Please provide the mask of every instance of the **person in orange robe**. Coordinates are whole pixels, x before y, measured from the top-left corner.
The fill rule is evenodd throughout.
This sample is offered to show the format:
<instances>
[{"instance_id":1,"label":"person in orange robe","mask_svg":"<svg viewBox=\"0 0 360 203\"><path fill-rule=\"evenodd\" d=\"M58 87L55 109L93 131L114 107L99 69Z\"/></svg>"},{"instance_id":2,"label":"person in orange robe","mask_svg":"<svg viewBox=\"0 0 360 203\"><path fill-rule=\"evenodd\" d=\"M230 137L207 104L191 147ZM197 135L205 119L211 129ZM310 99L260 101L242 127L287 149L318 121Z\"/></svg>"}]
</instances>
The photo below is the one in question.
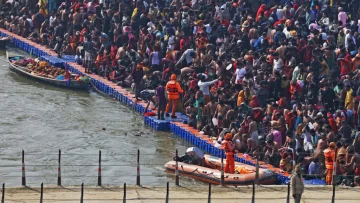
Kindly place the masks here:
<instances>
[{"instance_id":1,"label":"person in orange robe","mask_svg":"<svg viewBox=\"0 0 360 203\"><path fill-rule=\"evenodd\" d=\"M176 113L176 107L179 99L180 93L183 93L183 91L180 86L180 85L176 80L176 75L174 74L171 75L171 79L166 85L166 89L168 97L168 100L166 108L166 116L169 116L170 107L172 104L172 113L171 117L174 118L176 118L175 111Z\"/></svg>"},{"instance_id":2,"label":"person in orange robe","mask_svg":"<svg viewBox=\"0 0 360 203\"><path fill-rule=\"evenodd\" d=\"M328 148L324 150L325 161L326 171L326 183L327 185L331 185L332 183L332 177L334 168L335 156L335 150L336 144L333 142L331 142Z\"/></svg>"},{"instance_id":3,"label":"person in orange robe","mask_svg":"<svg viewBox=\"0 0 360 203\"><path fill-rule=\"evenodd\" d=\"M224 138L225 140L223 144L226 155L226 162L224 170L225 173L229 173L234 174L235 172L235 163L234 156L235 144L233 144L232 139L232 135L229 133L227 133Z\"/></svg>"}]
</instances>

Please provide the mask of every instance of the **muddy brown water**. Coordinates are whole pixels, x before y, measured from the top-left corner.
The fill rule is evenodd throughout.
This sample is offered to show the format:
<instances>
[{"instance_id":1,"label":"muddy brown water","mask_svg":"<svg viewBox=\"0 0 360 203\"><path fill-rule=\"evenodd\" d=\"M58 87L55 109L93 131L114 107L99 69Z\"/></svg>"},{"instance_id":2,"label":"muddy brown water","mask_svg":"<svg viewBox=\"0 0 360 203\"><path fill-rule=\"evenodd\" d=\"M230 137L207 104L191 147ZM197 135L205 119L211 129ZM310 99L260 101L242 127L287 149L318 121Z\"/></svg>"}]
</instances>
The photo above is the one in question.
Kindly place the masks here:
<instances>
[{"instance_id":1,"label":"muddy brown water","mask_svg":"<svg viewBox=\"0 0 360 203\"><path fill-rule=\"evenodd\" d=\"M55 185L57 180L58 149L62 149L61 165L62 185L80 185L82 182L87 185L96 185L98 172L98 152L102 150L102 184L107 185L121 185L125 183L135 186L136 180L136 155L138 148L140 152L141 184L145 185L164 186L168 180L172 185L175 180L173 176L169 176L164 171L163 165L174 157L176 147L181 155L191 145L183 140L168 132L157 132L143 125L143 117L130 109L109 97L105 97L92 90L86 91L73 91L51 86L17 75L9 70L5 57L5 52L0 52L0 120L0 183L5 182L7 186L21 186L21 151L25 150L25 164L27 185L37 186L41 183ZM191 179L181 178L180 183L185 185L202 184ZM18 50L16 52L24 54Z\"/></svg>"}]
</instances>

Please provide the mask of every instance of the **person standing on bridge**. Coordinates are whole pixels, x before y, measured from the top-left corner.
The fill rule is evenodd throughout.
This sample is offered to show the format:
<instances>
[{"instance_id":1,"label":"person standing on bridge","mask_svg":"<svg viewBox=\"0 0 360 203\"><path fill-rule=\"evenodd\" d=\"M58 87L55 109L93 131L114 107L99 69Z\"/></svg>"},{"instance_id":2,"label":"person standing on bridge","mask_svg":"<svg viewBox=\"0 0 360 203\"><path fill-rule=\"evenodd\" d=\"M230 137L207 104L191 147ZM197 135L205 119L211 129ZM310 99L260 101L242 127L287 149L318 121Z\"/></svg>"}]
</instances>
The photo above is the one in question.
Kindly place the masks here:
<instances>
[{"instance_id":1,"label":"person standing on bridge","mask_svg":"<svg viewBox=\"0 0 360 203\"><path fill-rule=\"evenodd\" d=\"M224 138L225 139L224 144L223 144L226 155L226 162L224 172L227 173L234 174L235 172L235 163L234 156L235 144L233 144L232 139L232 135L231 133L227 133Z\"/></svg>"},{"instance_id":2,"label":"person standing on bridge","mask_svg":"<svg viewBox=\"0 0 360 203\"><path fill-rule=\"evenodd\" d=\"M65 30L66 28L63 26L63 22L62 21L57 25L59 26L56 26L54 31L55 33L55 38L56 36L57 43L54 48L58 55L58 57L61 57L61 53L62 45L64 40Z\"/></svg>"},{"instance_id":3,"label":"person standing on bridge","mask_svg":"<svg viewBox=\"0 0 360 203\"><path fill-rule=\"evenodd\" d=\"M304 185L303 178L301 174L301 169L300 165L297 165L295 168L295 174L292 175L291 180L292 194L295 203L299 203L301 202L301 198L302 194L304 191Z\"/></svg>"},{"instance_id":4,"label":"person standing on bridge","mask_svg":"<svg viewBox=\"0 0 360 203\"><path fill-rule=\"evenodd\" d=\"M161 85L157 87L155 91L158 98L158 109L157 113L158 115L158 119L164 120L164 116L166 105L165 88L166 83L165 81L161 81L160 84Z\"/></svg>"},{"instance_id":5,"label":"person standing on bridge","mask_svg":"<svg viewBox=\"0 0 360 203\"><path fill-rule=\"evenodd\" d=\"M334 166L335 158L335 152L336 144L333 142L331 142L328 148L324 150L325 161L326 171L326 183L327 185L331 185L332 183L332 178Z\"/></svg>"},{"instance_id":6,"label":"person standing on bridge","mask_svg":"<svg viewBox=\"0 0 360 203\"><path fill-rule=\"evenodd\" d=\"M166 116L169 116L170 107L172 104L172 113L171 117L174 118L176 118L175 111L176 113L176 108L179 98L179 94L182 93L183 93L183 91L180 86L180 85L176 80L176 75L174 74L171 75L171 79L166 85L166 89L168 97L168 100L166 108Z\"/></svg>"},{"instance_id":7,"label":"person standing on bridge","mask_svg":"<svg viewBox=\"0 0 360 203\"><path fill-rule=\"evenodd\" d=\"M354 148L348 148L348 154L353 154L353 155L349 163L344 165L343 167L346 167L350 170L348 171L353 171L354 169L354 183L357 184L358 184L357 181L358 177L360 177L360 154L356 152Z\"/></svg>"}]
</instances>

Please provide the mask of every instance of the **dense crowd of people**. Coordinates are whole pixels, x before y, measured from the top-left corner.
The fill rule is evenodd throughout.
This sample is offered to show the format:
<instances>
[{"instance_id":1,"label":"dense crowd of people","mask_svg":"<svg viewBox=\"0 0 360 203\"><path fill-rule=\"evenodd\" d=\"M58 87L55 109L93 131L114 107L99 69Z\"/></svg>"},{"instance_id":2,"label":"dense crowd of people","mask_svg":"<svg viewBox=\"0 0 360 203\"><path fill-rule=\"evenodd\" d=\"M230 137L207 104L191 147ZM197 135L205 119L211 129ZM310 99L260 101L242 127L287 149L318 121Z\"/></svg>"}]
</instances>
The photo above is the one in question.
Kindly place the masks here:
<instances>
[{"instance_id":1,"label":"dense crowd of people","mask_svg":"<svg viewBox=\"0 0 360 203\"><path fill-rule=\"evenodd\" d=\"M360 137L356 134L360 126L360 107L358 99L360 95L360 13L358 0L175 0L116 0L99 2L95 0L52 2L52 6L21 0L9 0L2 5L0 16L0 27L56 50L60 54L73 54L89 73L97 74L122 86L135 88L136 99L151 100L158 109L158 118L163 119L167 116L176 117L174 111L186 113L189 117L188 124L214 139L219 148L225 138L235 146L226 149L254 156L290 173L296 166L306 178L326 177L327 185L334 181L338 184L360 185ZM337 180L331 180L335 167Z\"/></svg>"}]
</instances>

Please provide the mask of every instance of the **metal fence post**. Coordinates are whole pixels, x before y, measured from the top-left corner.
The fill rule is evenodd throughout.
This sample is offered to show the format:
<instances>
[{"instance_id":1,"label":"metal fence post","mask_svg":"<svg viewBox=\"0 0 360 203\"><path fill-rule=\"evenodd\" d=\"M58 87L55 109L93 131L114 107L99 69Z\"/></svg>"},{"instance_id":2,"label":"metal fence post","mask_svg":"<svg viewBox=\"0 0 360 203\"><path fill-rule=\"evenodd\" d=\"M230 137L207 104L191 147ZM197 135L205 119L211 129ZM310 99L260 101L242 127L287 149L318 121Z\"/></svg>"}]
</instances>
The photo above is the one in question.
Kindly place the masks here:
<instances>
[{"instance_id":1,"label":"metal fence post","mask_svg":"<svg viewBox=\"0 0 360 203\"><path fill-rule=\"evenodd\" d=\"M224 185L224 155L222 150L221 153L221 178L220 183L223 187Z\"/></svg>"},{"instance_id":2,"label":"metal fence post","mask_svg":"<svg viewBox=\"0 0 360 203\"><path fill-rule=\"evenodd\" d=\"M255 203L255 181L253 184L252 198L252 203Z\"/></svg>"},{"instance_id":3,"label":"metal fence post","mask_svg":"<svg viewBox=\"0 0 360 203\"><path fill-rule=\"evenodd\" d=\"M166 199L165 203L169 203L169 182L167 182L166 195Z\"/></svg>"},{"instance_id":4,"label":"metal fence post","mask_svg":"<svg viewBox=\"0 0 360 203\"><path fill-rule=\"evenodd\" d=\"M99 150L99 160L98 175L98 186L101 186L102 184L101 169L101 150Z\"/></svg>"},{"instance_id":5,"label":"metal fence post","mask_svg":"<svg viewBox=\"0 0 360 203\"><path fill-rule=\"evenodd\" d=\"M335 188L336 182L335 177L336 179L337 169L338 161L336 158L335 163L333 166L332 182L333 187L332 202L333 203L335 203Z\"/></svg>"},{"instance_id":6,"label":"metal fence post","mask_svg":"<svg viewBox=\"0 0 360 203\"><path fill-rule=\"evenodd\" d=\"M140 186L140 165L139 161L140 157L140 151L138 148L137 157L137 174L136 185Z\"/></svg>"},{"instance_id":7,"label":"metal fence post","mask_svg":"<svg viewBox=\"0 0 360 203\"><path fill-rule=\"evenodd\" d=\"M337 170L338 160L335 160L335 163L333 164L332 179L331 184L334 185L336 184L335 177L336 179Z\"/></svg>"},{"instance_id":8,"label":"metal fence post","mask_svg":"<svg viewBox=\"0 0 360 203\"><path fill-rule=\"evenodd\" d=\"M175 165L176 163L175 170L175 176L176 174L175 185L178 186L179 186L179 178L178 163L178 151L176 148L176 161Z\"/></svg>"},{"instance_id":9,"label":"metal fence post","mask_svg":"<svg viewBox=\"0 0 360 203\"><path fill-rule=\"evenodd\" d=\"M81 188L81 192L80 203L83 203L83 199L84 193L83 195L84 191L84 183L82 183Z\"/></svg>"},{"instance_id":10,"label":"metal fence post","mask_svg":"<svg viewBox=\"0 0 360 203\"><path fill-rule=\"evenodd\" d=\"M259 162L257 157L256 162L256 170L255 177L255 181L258 186L260 185L259 176Z\"/></svg>"},{"instance_id":11,"label":"metal fence post","mask_svg":"<svg viewBox=\"0 0 360 203\"><path fill-rule=\"evenodd\" d=\"M5 183L3 183L2 188L2 194L1 203L4 203L5 195Z\"/></svg>"},{"instance_id":12,"label":"metal fence post","mask_svg":"<svg viewBox=\"0 0 360 203\"><path fill-rule=\"evenodd\" d=\"M41 187L40 198L40 203L43 203L43 183L41 183Z\"/></svg>"},{"instance_id":13,"label":"metal fence post","mask_svg":"<svg viewBox=\"0 0 360 203\"><path fill-rule=\"evenodd\" d=\"M24 150L22 150L22 186L26 186L26 182L25 169L24 154Z\"/></svg>"},{"instance_id":14,"label":"metal fence post","mask_svg":"<svg viewBox=\"0 0 360 203\"><path fill-rule=\"evenodd\" d=\"M57 185L60 186L61 186L62 182L61 184L61 151L59 148L58 163L58 176Z\"/></svg>"},{"instance_id":15,"label":"metal fence post","mask_svg":"<svg viewBox=\"0 0 360 203\"><path fill-rule=\"evenodd\" d=\"M335 184L333 184L333 190L332 199L332 203L335 203ZM334 182L334 181L333 180L333 182Z\"/></svg>"},{"instance_id":16,"label":"metal fence post","mask_svg":"<svg viewBox=\"0 0 360 203\"><path fill-rule=\"evenodd\" d=\"M123 203L126 203L126 183L124 183L124 190L123 199Z\"/></svg>"},{"instance_id":17,"label":"metal fence post","mask_svg":"<svg viewBox=\"0 0 360 203\"><path fill-rule=\"evenodd\" d=\"M211 183L209 183L208 196L208 203L211 203Z\"/></svg>"},{"instance_id":18,"label":"metal fence post","mask_svg":"<svg viewBox=\"0 0 360 203\"><path fill-rule=\"evenodd\" d=\"M255 181L258 186L260 185L259 178L259 167L260 169L259 162L260 150L260 146L258 146L258 152L256 156L256 170L255 177Z\"/></svg>"},{"instance_id":19,"label":"metal fence post","mask_svg":"<svg viewBox=\"0 0 360 203\"><path fill-rule=\"evenodd\" d=\"M290 181L288 184L287 198L287 203L290 203Z\"/></svg>"}]
</instances>

